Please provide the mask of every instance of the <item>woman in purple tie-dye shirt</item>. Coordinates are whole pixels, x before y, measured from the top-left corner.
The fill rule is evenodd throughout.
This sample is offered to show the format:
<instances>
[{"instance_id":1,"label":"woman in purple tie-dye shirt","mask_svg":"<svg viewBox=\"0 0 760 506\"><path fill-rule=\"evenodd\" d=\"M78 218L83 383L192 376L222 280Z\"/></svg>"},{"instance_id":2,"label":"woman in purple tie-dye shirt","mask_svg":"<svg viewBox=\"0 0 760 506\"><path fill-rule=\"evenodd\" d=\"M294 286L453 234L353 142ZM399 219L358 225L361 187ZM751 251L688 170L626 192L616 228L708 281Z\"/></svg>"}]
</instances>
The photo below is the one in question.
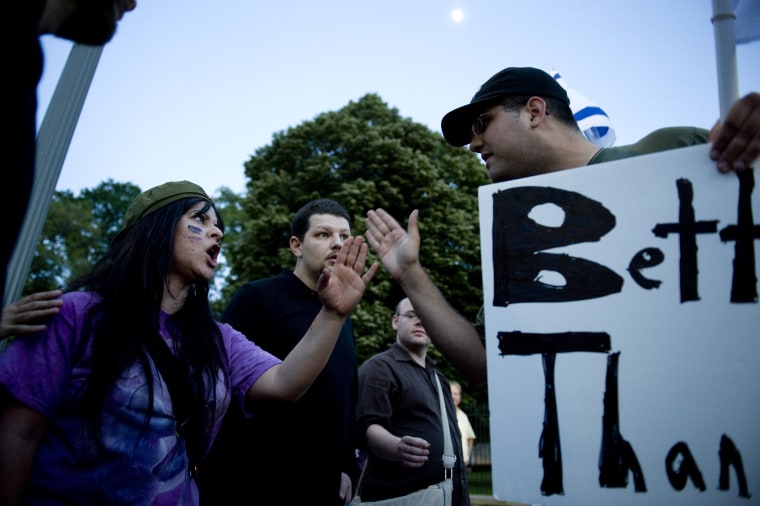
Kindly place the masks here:
<instances>
[{"instance_id":1,"label":"woman in purple tie-dye shirt","mask_svg":"<svg viewBox=\"0 0 760 506\"><path fill-rule=\"evenodd\" d=\"M51 505L73 504L84 505L197 505L198 495L191 468L206 452L228 407L250 411L258 399L294 400L304 393L326 362L346 317L359 301L378 266L374 263L362 277L368 251L361 237L346 241L333 267L322 274L318 290L324 307L298 346L282 361L267 353L231 327L214 321L208 302L208 286L217 265L224 227L212 201L198 185L184 181L165 183L140 194L127 210L123 229L91 272L68 287L59 313L53 317L44 332L14 339L0 356L0 504ZM149 347L157 335L167 345L184 380L194 431L189 434L177 426L170 391Z\"/></svg>"}]
</instances>

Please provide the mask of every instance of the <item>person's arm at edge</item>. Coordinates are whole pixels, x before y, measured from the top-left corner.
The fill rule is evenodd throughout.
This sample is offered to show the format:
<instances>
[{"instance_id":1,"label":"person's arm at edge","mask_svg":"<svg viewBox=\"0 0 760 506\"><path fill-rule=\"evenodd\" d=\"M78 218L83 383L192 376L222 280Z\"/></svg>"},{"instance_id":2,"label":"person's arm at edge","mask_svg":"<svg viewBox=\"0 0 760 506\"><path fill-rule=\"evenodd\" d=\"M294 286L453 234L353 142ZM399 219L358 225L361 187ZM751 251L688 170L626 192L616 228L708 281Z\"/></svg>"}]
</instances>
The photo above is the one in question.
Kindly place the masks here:
<instances>
[{"instance_id":1,"label":"person's arm at edge","mask_svg":"<svg viewBox=\"0 0 760 506\"><path fill-rule=\"evenodd\" d=\"M710 157L717 162L719 172L741 171L751 167L760 154L760 93L754 92L746 95L734 103L722 122L718 121L711 130L710 135L711 146Z\"/></svg>"},{"instance_id":2,"label":"person's arm at edge","mask_svg":"<svg viewBox=\"0 0 760 506\"><path fill-rule=\"evenodd\" d=\"M59 312L64 300L60 299L62 290L52 290L43 292L38 292L22 298L4 307L0 319L0 339L16 335L26 334L44 331L46 327L41 321Z\"/></svg>"},{"instance_id":3,"label":"person's arm at edge","mask_svg":"<svg viewBox=\"0 0 760 506\"><path fill-rule=\"evenodd\" d=\"M21 495L28 478L37 449L47 427L47 419L41 414L13 400L3 399L1 403L0 418L0 504L10 506L20 504Z\"/></svg>"},{"instance_id":4,"label":"person's arm at edge","mask_svg":"<svg viewBox=\"0 0 760 506\"><path fill-rule=\"evenodd\" d=\"M259 377L247 392L248 400L275 398L294 401L299 399L320 373L330 356L346 319L359 302L378 267L375 262L362 277L367 255L367 246L360 235L345 241L333 267L323 272L318 282L317 290L324 305L316 317L305 335L281 363L272 367Z\"/></svg>"},{"instance_id":5,"label":"person's arm at edge","mask_svg":"<svg viewBox=\"0 0 760 506\"><path fill-rule=\"evenodd\" d=\"M340 472L340 484L338 493L338 497L343 499L347 504L353 496L352 481L350 477L344 472Z\"/></svg>"},{"instance_id":6,"label":"person's arm at edge","mask_svg":"<svg viewBox=\"0 0 760 506\"><path fill-rule=\"evenodd\" d=\"M450 305L419 262L419 230L417 224L418 211L414 209L409 218L408 229L405 233L396 220L382 209L367 212L367 240L391 275L402 288L414 306L434 344L451 363L471 381L481 383L486 381L486 358L485 349L476 328Z\"/></svg>"}]
</instances>

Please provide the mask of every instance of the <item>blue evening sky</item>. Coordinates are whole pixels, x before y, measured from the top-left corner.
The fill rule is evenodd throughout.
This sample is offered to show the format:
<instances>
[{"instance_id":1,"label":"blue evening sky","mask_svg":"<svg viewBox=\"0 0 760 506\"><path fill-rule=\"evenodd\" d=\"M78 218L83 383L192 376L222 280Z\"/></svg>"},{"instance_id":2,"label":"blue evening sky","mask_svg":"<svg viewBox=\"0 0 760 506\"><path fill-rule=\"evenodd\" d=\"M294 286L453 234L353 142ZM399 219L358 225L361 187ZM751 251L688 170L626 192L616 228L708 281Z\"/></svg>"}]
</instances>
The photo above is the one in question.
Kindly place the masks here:
<instances>
[{"instance_id":1,"label":"blue evening sky","mask_svg":"<svg viewBox=\"0 0 760 506\"><path fill-rule=\"evenodd\" d=\"M214 194L221 185L241 194L245 189L244 162L259 148L270 143L273 134L311 119L323 112L338 109L368 93L377 93L401 114L440 133L440 119L448 110L468 102L481 83L507 65L558 69L569 86L604 108L612 119L619 145L633 142L657 127L677 125L713 126L719 112L711 0L640 0L633 2L562 0L488 0L276 1L236 0L206 1L138 0L137 9L125 15L113 40L104 49L56 189L77 192L110 178L147 188L169 180L190 179ZM39 123L72 45L48 35L43 37L46 61L40 92ZM760 88L760 40L737 48L740 95ZM465 18L457 23L451 18L453 9L462 9Z\"/></svg>"}]
</instances>

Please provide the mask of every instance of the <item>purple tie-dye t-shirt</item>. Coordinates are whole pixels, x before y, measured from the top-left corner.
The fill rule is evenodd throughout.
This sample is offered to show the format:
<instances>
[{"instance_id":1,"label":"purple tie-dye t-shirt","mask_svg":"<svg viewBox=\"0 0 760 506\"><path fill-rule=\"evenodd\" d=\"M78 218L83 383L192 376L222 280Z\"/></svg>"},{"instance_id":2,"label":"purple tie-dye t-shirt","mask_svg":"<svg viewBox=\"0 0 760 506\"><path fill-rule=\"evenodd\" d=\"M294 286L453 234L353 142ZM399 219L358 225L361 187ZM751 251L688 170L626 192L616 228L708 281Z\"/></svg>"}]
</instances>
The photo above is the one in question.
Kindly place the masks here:
<instances>
[{"instance_id":1,"label":"purple tie-dye t-shirt","mask_svg":"<svg viewBox=\"0 0 760 506\"><path fill-rule=\"evenodd\" d=\"M90 434L79 398L89 372L87 364L89 351L86 346L78 348L82 335L86 313L97 299L87 292L65 293L62 309L43 333L16 338L0 356L0 382L16 400L48 417L48 429L38 449L35 462L24 492L23 503L31 505L77 504L82 505L198 505L198 490L190 475L184 441L175 435L170 395L154 368L154 390L153 413L146 432L144 424L148 401L146 379L137 363L124 372L106 401L102 423L102 447ZM229 359L228 376L229 384L220 377L216 387L215 425L206 429L211 438L215 437L224 413L232 401L242 406L242 396L265 371L280 361L254 344L228 325L219 324ZM161 334L170 345L171 338L164 326L167 316L162 313Z\"/></svg>"}]
</instances>

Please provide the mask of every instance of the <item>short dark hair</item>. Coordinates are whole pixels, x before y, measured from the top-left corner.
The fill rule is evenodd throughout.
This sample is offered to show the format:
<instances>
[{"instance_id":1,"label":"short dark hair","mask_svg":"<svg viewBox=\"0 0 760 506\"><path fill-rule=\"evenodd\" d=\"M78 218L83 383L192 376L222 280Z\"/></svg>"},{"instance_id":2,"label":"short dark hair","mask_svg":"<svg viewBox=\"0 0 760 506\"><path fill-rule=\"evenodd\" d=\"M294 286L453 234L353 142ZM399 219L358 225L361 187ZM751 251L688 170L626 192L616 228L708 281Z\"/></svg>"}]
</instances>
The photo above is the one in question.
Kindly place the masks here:
<instances>
[{"instance_id":1,"label":"short dark hair","mask_svg":"<svg viewBox=\"0 0 760 506\"><path fill-rule=\"evenodd\" d=\"M291 223L291 236L295 236L302 241L309 227L309 221L311 216L315 214L327 214L337 216L346 219L350 227L351 219L349 214L343 206L331 199L317 199L307 203L296 212Z\"/></svg>"}]
</instances>

